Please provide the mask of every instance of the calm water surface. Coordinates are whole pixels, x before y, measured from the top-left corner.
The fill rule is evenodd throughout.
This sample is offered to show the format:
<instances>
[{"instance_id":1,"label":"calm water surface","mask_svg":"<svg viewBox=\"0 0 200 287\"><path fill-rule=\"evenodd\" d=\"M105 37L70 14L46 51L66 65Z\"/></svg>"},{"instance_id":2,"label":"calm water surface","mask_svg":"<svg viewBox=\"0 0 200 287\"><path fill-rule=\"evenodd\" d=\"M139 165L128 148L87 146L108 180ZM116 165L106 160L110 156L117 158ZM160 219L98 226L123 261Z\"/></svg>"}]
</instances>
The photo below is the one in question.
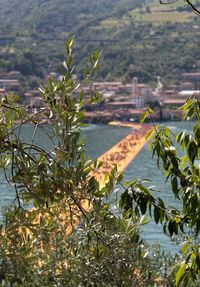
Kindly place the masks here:
<instances>
[{"instance_id":1,"label":"calm water surface","mask_svg":"<svg viewBox=\"0 0 200 287\"><path fill-rule=\"evenodd\" d=\"M124 172L124 181L129 180L130 181L136 178L138 179L142 179L146 178L151 180L150 185L156 186L157 196L162 198L168 206L174 206L178 208L180 204L174 197L170 189L170 185L165 183L165 178L162 172L158 169L156 164L156 160L152 158L151 154L148 148L149 144L147 143L134 160L126 169ZM159 243L163 249L174 253L178 250L177 246L173 244L170 240L168 236L163 234L161 225L157 225L149 219L149 224L142 226L142 234L145 239L150 243ZM107 141L106 145L108 145L113 136L113 133L108 126L99 127L97 126L94 132L92 125L86 134L88 142L88 151L91 156L99 156L95 154L99 149L103 152L107 150L102 150L103 146L100 135L101 129L105 129L109 133L108 137L103 139L103 141ZM164 124L170 128L176 134L184 130L187 131L191 131L192 127L192 122L168 122ZM128 130L125 128L118 127L117 129L119 133L123 130ZM98 141L92 144L95 137L98 138ZM115 134L117 133L115 129Z\"/></svg>"},{"instance_id":2,"label":"calm water surface","mask_svg":"<svg viewBox=\"0 0 200 287\"><path fill-rule=\"evenodd\" d=\"M148 150L148 143L147 143L131 164L127 168L124 173L124 180L128 180L147 178L151 179L151 185L155 185L159 191L158 196L162 198L168 205L172 205L178 207L178 202L176 202L173 195L170 191L169 185L165 184L165 179L161 171L158 170L154 159L152 159L151 154ZM87 143L85 147L86 153L94 159L110 148L130 132L131 128L126 128L103 125L91 125L83 129L83 136ZM177 250L177 247L173 245L167 236L163 235L161 226L157 225L150 221L149 223L142 228L142 233L149 243L158 242L162 248L173 252ZM13 188L8 185L2 172L0 172L0 206L2 211L3 207L10 204L13 200L14 194ZM191 131L192 123L174 122L164 123L171 128L174 133L178 133L183 130ZM47 137L42 136L42 130L39 130L36 136L36 141L38 141L46 148L50 148L51 144ZM26 126L23 132L23 137L27 140L31 138L32 131L30 126Z\"/></svg>"}]
</instances>

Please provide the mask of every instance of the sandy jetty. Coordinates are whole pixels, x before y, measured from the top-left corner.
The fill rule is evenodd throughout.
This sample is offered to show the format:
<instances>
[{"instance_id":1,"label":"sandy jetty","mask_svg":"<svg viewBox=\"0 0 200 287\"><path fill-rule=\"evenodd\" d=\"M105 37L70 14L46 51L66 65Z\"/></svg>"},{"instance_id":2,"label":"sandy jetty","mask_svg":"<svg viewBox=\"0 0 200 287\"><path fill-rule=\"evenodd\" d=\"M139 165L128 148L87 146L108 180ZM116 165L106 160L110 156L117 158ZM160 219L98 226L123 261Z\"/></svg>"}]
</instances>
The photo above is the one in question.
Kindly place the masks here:
<instances>
[{"instance_id":1,"label":"sandy jetty","mask_svg":"<svg viewBox=\"0 0 200 287\"><path fill-rule=\"evenodd\" d=\"M115 126L128 127L133 128L135 130L141 129L145 124L144 124L129 122L113 121L112 121L107 124L109 125Z\"/></svg>"},{"instance_id":2,"label":"sandy jetty","mask_svg":"<svg viewBox=\"0 0 200 287\"><path fill-rule=\"evenodd\" d=\"M101 187L105 184L105 175L111 171L116 164L117 166L118 172L122 172L130 163L136 156L141 150L145 144L147 140L145 138L146 132L152 129L152 125L146 124L129 123L121 122L111 122L108 124L113 125L127 127L132 127L134 130L119 142L106 152L98 158L98 161L103 162L103 164L100 169L94 173L94 177L95 176L99 182Z\"/></svg>"},{"instance_id":3,"label":"sandy jetty","mask_svg":"<svg viewBox=\"0 0 200 287\"><path fill-rule=\"evenodd\" d=\"M131 123L119 122L111 122L108 124L117 126L130 127L134 130L124 138L110 149L98 158L98 161L103 163L101 167L92 174L90 175L93 176L98 180L100 187L103 187L105 184L107 179L106 175L110 173L117 164L117 169L120 174L124 170L141 150L147 141L145 137L146 133L151 129L152 129L152 125L148 124ZM72 232L74 228L78 223L82 215L80 210L76 210L75 214L73 216L73 223L68 226L66 230L66 237ZM81 201L81 206L84 212L88 212L92 209L92 205L86 200ZM66 217L66 214L63 215Z\"/></svg>"},{"instance_id":4,"label":"sandy jetty","mask_svg":"<svg viewBox=\"0 0 200 287\"><path fill-rule=\"evenodd\" d=\"M95 176L102 188L105 184L107 179L106 175L110 173L112 169L116 166L119 173L123 171L137 155L146 143L145 135L152 127L151 125L147 124L125 123L123 122L112 122L109 124L114 125L128 127L132 127L133 131L124 138L110 149L98 158L98 162L103 162L102 166L90 176ZM77 206L73 207L73 210L69 211L66 202L62 201L59 206L52 206L51 214L54 214L54 220L59 222L60 225L62 225L65 231L64 238L73 232L74 227L78 224L83 214L89 212L92 208L92 204L86 199L79 202L79 207ZM49 214L45 212L38 214L37 212L34 207L32 210L33 214L35 212L37 215L34 220L34 224L39 223L41 216L45 220L49 221ZM30 230L25 231L30 235ZM69 217L71 218L70 223L69 222Z\"/></svg>"}]
</instances>

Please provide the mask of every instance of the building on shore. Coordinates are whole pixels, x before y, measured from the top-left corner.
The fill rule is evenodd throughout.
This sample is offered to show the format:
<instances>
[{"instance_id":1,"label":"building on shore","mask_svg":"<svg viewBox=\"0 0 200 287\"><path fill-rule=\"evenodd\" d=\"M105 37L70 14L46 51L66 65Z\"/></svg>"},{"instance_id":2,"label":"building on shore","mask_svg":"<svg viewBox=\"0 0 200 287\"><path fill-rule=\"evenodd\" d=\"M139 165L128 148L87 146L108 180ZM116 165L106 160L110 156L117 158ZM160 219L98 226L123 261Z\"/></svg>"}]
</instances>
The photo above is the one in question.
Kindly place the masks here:
<instances>
[{"instance_id":1,"label":"building on shore","mask_svg":"<svg viewBox=\"0 0 200 287\"><path fill-rule=\"evenodd\" d=\"M20 84L18 80L14 79L0 79L0 88L2 88L6 90L7 91L17 92L19 90L20 86Z\"/></svg>"},{"instance_id":2,"label":"building on shore","mask_svg":"<svg viewBox=\"0 0 200 287\"><path fill-rule=\"evenodd\" d=\"M182 90L184 91L180 91L179 94L180 97L185 99L189 97L194 96L200 99L200 90Z\"/></svg>"},{"instance_id":3,"label":"building on shore","mask_svg":"<svg viewBox=\"0 0 200 287\"><path fill-rule=\"evenodd\" d=\"M0 86L1 92L2 94L4 89L4 94L8 92L12 92L17 93L19 91L20 87L20 82L19 80L21 76L21 73L18 71L13 71L7 72L0 70Z\"/></svg>"},{"instance_id":4,"label":"building on shore","mask_svg":"<svg viewBox=\"0 0 200 287\"><path fill-rule=\"evenodd\" d=\"M161 118L165 119L180 118L180 112L176 110L184 104L188 96L194 96L200 99L200 88L196 89L200 80L200 73L186 73L182 75L184 80L178 85L170 85L166 87L162 82L161 78L157 76L157 85L154 89L148 84L139 82L138 78L134 77L132 83L127 83L125 84L120 81L104 82L92 82L82 88L85 95L86 103L84 107L88 121L99 122L97 121L104 122L115 120L120 120L137 121L148 105L156 109L155 118ZM19 71L13 71L7 72L0 70L0 97L10 91L16 93L20 90L20 79L21 75ZM31 110L44 108L44 105L41 100L39 91L35 89L30 89L22 93L21 98L22 102ZM98 104L87 104L87 99L89 99L91 94L97 92L101 94L103 98L102 102ZM52 73L49 76L57 78L58 74ZM81 91L81 87L76 90L77 95Z\"/></svg>"}]
</instances>

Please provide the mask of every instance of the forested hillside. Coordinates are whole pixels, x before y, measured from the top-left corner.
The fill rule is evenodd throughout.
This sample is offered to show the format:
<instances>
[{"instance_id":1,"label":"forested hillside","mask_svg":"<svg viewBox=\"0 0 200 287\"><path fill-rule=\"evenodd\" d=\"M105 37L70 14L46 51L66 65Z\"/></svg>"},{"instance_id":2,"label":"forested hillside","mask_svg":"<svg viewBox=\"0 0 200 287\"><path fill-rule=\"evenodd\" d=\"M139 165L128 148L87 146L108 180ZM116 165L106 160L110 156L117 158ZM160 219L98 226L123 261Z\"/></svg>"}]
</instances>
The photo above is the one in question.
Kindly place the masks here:
<instances>
[{"instance_id":1,"label":"forested hillside","mask_svg":"<svg viewBox=\"0 0 200 287\"><path fill-rule=\"evenodd\" d=\"M37 0L33 1L27 0L0 0L0 52L1 56L0 68L6 70L20 70L25 77L44 77L47 73L58 70L57 64L62 56L64 40L74 34L76 34L77 46L76 60L79 64L88 52L97 48L103 50L102 59L102 65L97 78L106 80L119 79L129 81L136 75L141 81L148 82L155 81L157 75L162 76L164 80L174 82L178 80L183 72L196 71L200 65L198 49L200 42L199 31L200 23L199 19L183 1L170 5L160 5L158 0L83 0L76 0L72 1L66 0Z\"/></svg>"}]
</instances>

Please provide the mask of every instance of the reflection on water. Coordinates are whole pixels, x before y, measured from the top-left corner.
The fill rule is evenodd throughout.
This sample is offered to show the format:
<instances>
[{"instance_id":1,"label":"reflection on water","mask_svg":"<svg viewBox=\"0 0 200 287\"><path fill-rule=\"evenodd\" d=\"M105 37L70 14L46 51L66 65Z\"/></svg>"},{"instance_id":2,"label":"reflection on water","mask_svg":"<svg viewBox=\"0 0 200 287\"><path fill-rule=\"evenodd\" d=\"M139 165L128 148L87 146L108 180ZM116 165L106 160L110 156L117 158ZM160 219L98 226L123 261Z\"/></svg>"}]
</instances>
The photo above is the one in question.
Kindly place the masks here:
<instances>
[{"instance_id":1,"label":"reflection on water","mask_svg":"<svg viewBox=\"0 0 200 287\"><path fill-rule=\"evenodd\" d=\"M148 143L142 150L124 172L124 180L132 180L135 178L148 178L152 180L151 185L155 185L159 191L158 196L162 198L168 205L175 205L177 208L179 203L175 200L173 195L170 191L170 185L165 183L165 178L162 172L157 168L155 159L152 159L151 155L148 150ZM87 155L96 158L110 148L130 132L130 128L102 125L90 125L82 129L82 134L87 143L85 147ZM167 236L163 235L161 226L156 226L152 221L142 229L143 236L151 243L158 241L164 249L171 251L177 250L177 247L173 246ZM0 176L0 206L8 205L12 202L14 194L13 188L7 184L3 173L1 171ZM165 124L170 127L175 134L182 131L190 131L193 123L174 122L170 122ZM39 142L43 148L49 149L52 144L48 137L43 135L43 130L44 128L49 131L51 127L46 126L38 130L35 140ZM28 141L31 137L33 129L28 124L23 130L23 138Z\"/></svg>"}]
</instances>

